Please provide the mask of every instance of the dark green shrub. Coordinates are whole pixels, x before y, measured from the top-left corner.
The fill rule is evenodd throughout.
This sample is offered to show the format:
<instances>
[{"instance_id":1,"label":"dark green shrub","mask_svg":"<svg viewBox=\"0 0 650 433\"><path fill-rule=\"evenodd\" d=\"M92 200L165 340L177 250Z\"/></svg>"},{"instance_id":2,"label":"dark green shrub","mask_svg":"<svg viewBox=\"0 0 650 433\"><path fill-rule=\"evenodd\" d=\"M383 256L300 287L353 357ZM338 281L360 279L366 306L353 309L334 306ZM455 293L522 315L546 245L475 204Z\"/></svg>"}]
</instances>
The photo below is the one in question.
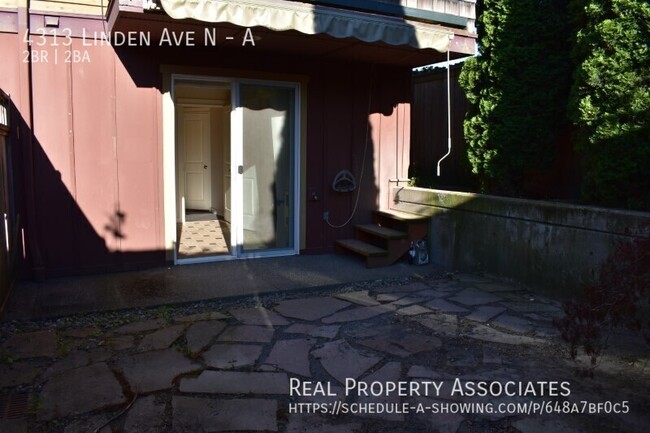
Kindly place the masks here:
<instances>
[{"instance_id":1,"label":"dark green shrub","mask_svg":"<svg viewBox=\"0 0 650 433\"><path fill-rule=\"evenodd\" d=\"M571 76L570 53L570 28L567 10L568 0L483 0L480 5L478 21L480 56L469 60L464 65L460 80L471 106L464 124L465 137L468 147L468 157L484 191L498 194L521 195L524 171L548 167L553 160L555 140L566 123L566 111Z\"/></svg>"},{"instance_id":2,"label":"dark green shrub","mask_svg":"<svg viewBox=\"0 0 650 433\"><path fill-rule=\"evenodd\" d=\"M572 4L579 30L577 34L574 55L577 65L570 109L576 124L581 128L577 148L583 157L585 174L583 193L585 200L595 204L646 210L650 210L650 5L647 0L575 0Z\"/></svg>"}]
</instances>

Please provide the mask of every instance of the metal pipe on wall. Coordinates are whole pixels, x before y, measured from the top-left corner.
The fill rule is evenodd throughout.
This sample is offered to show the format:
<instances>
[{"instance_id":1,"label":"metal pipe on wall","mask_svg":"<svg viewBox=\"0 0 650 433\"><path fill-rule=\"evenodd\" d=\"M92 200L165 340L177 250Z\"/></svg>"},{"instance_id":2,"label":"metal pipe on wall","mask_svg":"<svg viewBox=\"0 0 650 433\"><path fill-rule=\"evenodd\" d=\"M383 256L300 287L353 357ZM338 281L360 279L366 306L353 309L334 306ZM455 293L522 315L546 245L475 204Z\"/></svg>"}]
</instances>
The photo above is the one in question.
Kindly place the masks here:
<instances>
[{"instance_id":1,"label":"metal pipe on wall","mask_svg":"<svg viewBox=\"0 0 650 433\"><path fill-rule=\"evenodd\" d=\"M437 165L437 176L439 177L441 174L441 162L450 155L451 151L452 142L451 133L451 109L450 90L451 86L450 75L450 47L447 50L447 62L446 66L447 72L447 116L448 146L448 151L442 158L438 160ZM453 35L450 35L450 39L453 39Z\"/></svg>"}]
</instances>

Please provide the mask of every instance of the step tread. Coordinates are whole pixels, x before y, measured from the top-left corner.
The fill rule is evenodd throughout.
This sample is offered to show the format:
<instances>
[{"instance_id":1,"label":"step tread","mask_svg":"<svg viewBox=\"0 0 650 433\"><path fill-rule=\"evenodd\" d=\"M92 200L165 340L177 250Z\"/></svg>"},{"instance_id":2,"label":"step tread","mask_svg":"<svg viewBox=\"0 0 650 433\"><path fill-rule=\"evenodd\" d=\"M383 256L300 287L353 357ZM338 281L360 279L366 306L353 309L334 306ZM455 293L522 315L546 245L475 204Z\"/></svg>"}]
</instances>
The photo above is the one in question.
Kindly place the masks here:
<instances>
[{"instance_id":1,"label":"step tread","mask_svg":"<svg viewBox=\"0 0 650 433\"><path fill-rule=\"evenodd\" d=\"M390 209L392 210L375 210L375 214L395 219L395 220L409 222L421 222L429 220L430 218L429 216L425 216L408 212L400 211Z\"/></svg>"},{"instance_id":2,"label":"step tread","mask_svg":"<svg viewBox=\"0 0 650 433\"><path fill-rule=\"evenodd\" d=\"M399 239L403 239L407 237L407 233L389 228L380 226L373 224L362 224L360 225L356 225L355 227L360 230L385 239L394 240Z\"/></svg>"},{"instance_id":3,"label":"step tread","mask_svg":"<svg viewBox=\"0 0 650 433\"><path fill-rule=\"evenodd\" d=\"M376 257L388 255L388 251L386 250L356 239L346 239L344 240L338 240L337 244L343 247L362 255L366 257Z\"/></svg>"}]
</instances>

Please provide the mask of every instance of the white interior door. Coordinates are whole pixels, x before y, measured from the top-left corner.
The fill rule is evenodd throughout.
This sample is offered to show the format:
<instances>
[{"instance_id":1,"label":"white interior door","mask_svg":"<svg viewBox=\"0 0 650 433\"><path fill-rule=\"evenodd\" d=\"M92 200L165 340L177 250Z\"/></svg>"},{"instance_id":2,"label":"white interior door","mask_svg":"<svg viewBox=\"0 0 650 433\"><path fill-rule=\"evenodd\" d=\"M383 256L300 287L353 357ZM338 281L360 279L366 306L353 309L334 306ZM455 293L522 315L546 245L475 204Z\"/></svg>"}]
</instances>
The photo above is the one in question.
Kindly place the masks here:
<instances>
[{"instance_id":1,"label":"white interior door","mask_svg":"<svg viewBox=\"0 0 650 433\"><path fill-rule=\"evenodd\" d=\"M210 133L210 114L208 110L194 110L186 109L182 111L181 128L181 147L182 173L184 200L186 209L211 210L211 167L210 152L211 148Z\"/></svg>"}]
</instances>

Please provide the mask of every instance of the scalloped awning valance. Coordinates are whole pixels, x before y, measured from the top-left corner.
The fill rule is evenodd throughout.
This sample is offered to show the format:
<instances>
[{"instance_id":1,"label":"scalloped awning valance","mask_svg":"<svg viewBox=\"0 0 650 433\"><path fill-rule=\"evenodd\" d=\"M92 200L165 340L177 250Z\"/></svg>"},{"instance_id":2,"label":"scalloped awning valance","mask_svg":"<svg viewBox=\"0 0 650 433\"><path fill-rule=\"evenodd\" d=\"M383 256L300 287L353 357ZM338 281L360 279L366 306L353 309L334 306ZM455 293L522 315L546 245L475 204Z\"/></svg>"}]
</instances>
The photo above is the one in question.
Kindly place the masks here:
<instances>
[{"instance_id":1,"label":"scalloped awning valance","mask_svg":"<svg viewBox=\"0 0 650 433\"><path fill-rule=\"evenodd\" d=\"M452 34L429 24L404 20L399 18L345 10L299 2L278 0L161 0L161 4L168 15L175 19L192 18L201 21L216 23L225 22L244 27L260 26L276 31L294 30L308 35L325 34L338 38L352 38L369 43L382 42L396 46L405 45L422 49L434 49L440 52L447 51Z\"/></svg>"}]
</instances>

